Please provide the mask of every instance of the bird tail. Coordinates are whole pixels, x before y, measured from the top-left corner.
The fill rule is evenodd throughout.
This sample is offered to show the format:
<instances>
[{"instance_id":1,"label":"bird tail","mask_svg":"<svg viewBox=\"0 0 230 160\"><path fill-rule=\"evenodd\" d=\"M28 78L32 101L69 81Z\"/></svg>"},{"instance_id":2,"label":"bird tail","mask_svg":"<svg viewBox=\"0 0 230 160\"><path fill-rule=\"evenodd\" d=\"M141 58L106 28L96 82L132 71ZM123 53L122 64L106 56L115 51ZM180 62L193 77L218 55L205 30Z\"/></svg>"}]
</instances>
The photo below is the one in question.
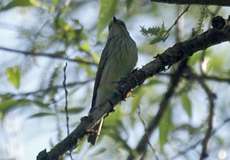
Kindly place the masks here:
<instances>
[{"instance_id":1,"label":"bird tail","mask_svg":"<svg viewBox=\"0 0 230 160\"><path fill-rule=\"evenodd\" d=\"M101 129L103 124L103 118L93 127L93 131L88 137L88 142L92 144L93 146L95 144L97 139L100 134Z\"/></svg>"}]
</instances>

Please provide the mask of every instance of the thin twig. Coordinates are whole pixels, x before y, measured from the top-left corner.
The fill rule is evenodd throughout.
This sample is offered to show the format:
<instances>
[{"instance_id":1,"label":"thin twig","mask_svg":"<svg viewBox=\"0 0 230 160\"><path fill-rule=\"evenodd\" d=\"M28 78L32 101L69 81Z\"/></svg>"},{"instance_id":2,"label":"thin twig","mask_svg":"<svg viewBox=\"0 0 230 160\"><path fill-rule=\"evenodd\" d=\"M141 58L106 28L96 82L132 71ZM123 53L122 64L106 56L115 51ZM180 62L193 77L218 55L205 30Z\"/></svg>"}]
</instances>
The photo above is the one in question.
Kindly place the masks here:
<instances>
[{"instance_id":1,"label":"thin twig","mask_svg":"<svg viewBox=\"0 0 230 160\"><path fill-rule=\"evenodd\" d=\"M197 77L202 78L213 81L222 82L229 83L230 85L230 78L223 78L213 75L207 76L209 75L202 75L204 76L199 76Z\"/></svg>"},{"instance_id":2,"label":"thin twig","mask_svg":"<svg viewBox=\"0 0 230 160\"><path fill-rule=\"evenodd\" d=\"M67 63L66 61L64 68L64 75L63 86L65 93L65 106L66 120L67 134L68 136L70 132L69 131L69 120L68 105L68 91L66 85L66 75Z\"/></svg>"},{"instance_id":3,"label":"thin twig","mask_svg":"<svg viewBox=\"0 0 230 160\"><path fill-rule=\"evenodd\" d=\"M202 142L203 138L202 138L198 140L193 144L183 150L178 152L175 156L174 156L169 159L173 160L179 157L184 155L190 151L191 150L195 148ZM212 130L211 136L213 136L222 128L228 123L230 122L230 118L226 118L219 126Z\"/></svg>"},{"instance_id":4,"label":"thin twig","mask_svg":"<svg viewBox=\"0 0 230 160\"><path fill-rule=\"evenodd\" d=\"M178 16L174 22L169 28L166 32L164 36L164 37L168 37L169 32L171 31L173 27L177 24L181 17L189 10L190 6L189 4L182 12L179 16L178 14Z\"/></svg>"},{"instance_id":5,"label":"thin twig","mask_svg":"<svg viewBox=\"0 0 230 160\"><path fill-rule=\"evenodd\" d=\"M6 51L10 53L16 53L28 56L40 57L44 57L53 59L62 60L70 62L79 63L89 65L97 65L96 63L92 62L79 59L72 59L67 57L63 57L59 55L50 53L37 53L39 52L34 53L29 51L25 51L14 49L4 47L0 47L0 50Z\"/></svg>"},{"instance_id":6,"label":"thin twig","mask_svg":"<svg viewBox=\"0 0 230 160\"><path fill-rule=\"evenodd\" d=\"M180 42L181 41L182 27L180 21L181 23L181 18L179 22L179 19L178 22L176 24L175 32L176 42ZM176 16L179 16L180 15L181 7L182 6L177 5L176 8Z\"/></svg>"},{"instance_id":7,"label":"thin twig","mask_svg":"<svg viewBox=\"0 0 230 160\"><path fill-rule=\"evenodd\" d=\"M226 0L150 0L153 2L169 3L172 4L188 4L193 5L191 4L196 5L213 5L226 6L230 6L230 1Z\"/></svg>"},{"instance_id":8,"label":"thin twig","mask_svg":"<svg viewBox=\"0 0 230 160\"><path fill-rule=\"evenodd\" d=\"M163 97L159 105L159 108L156 114L150 121L150 122L147 127L144 134L138 144L136 148L136 151L140 154L146 152L146 146L147 146L150 135L152 134L158 125L168 107L168 105L170 102L170 100L174 93L176 88L180 81L180 74L181 76L183 72L186 67L187 63L187 59L185 59L185 60L181 62L176 71L175 74L172 75L168 88ZM127 160L134 159L133 155L129 155Z\"/></svg>"},{"instance_id":9,"label":"thin twig","mask_svg":"<svg viewBox=\"0 0 230 160\"><path fill-rule=\"evenodd\" d=\"M0 94L0 96L2 96L6 95L12 97L17 97L15 96L20 97L29 96L31 95L36 96L38 94L42 93L46 93L50 92L54 90L62 89L64 88L63 84L61 85L54 85L44 89L40 89L33 91L19 93L13 94L15 93L8 93ZM82 81L78 81L72 82L66 84L66 88L73 87L80 85L81 85L81 86L93 81L93 79L89 79L89 80Z\"/></svg>"},{"instance_id":10,"label":"thin twig","mask_svg":"<svg viewBox=\"0 0 230 160\"><path fill-rule=\"evenodd\" d=\"M68 137L70 133L69 124L69 120L68 105L68 91L66 85L66 76L67 62L66 62L63 71L64 69L64 75L63 86L65 93L65 109L66 121L67 135ZM72 155L72 151L73 150L69 149L69 155L71 160L73 160Z\"/></svg>"},{"instance_id":11,"label":"thin twig","mask_svg":"<svg viewBox=\"0 0 230 160\"><path fill-rule=\"evenodd\" d=\"M204 81L204 79L197 77L191 70L187 70L191 76L192 75L197 80L206 93L208 97L209 103L209 108L208 123L208 127L206 132L205 135L204 139L202 141L202 150L200 156L200 160L202 160L208 157L207 149L209 140L210 140L212 134L213 126L214 109L215 105L214 104L214 100L216 97L216 96L210 89L206 84Z\"/></svg>"},{"instance_id":12,"label":"thin twig","mask_svg":"<svg viewBox=\"0 0 230 160\"><path fill-rule=\"evenodd\" d=\"M141 109L139 105L138 107L137 110L138 108L137 113L139 118L141 122L144 127L145 132L147 132L147 127L144 120L141 115ZM159 159L157 155L157 152L156 151L152 145L149 140L149 135L147 135L148 137L147 138L147 142L151 149L154 154L156 160L160 160ZM145 152L142 154L145 155ZM144 159L144 156L143 157Z\"/></svg>"},{"instance_id":13,"label":"thin twig","mask_svg":"<svg viewBox=\"0 0 230 160\"><path fill-rule=\"evenodd\" d=\"M224 78L214 75L205 75L207 74L203 75L200 75L193 73L193 75L185 75L187 74L182 75L181 74L182 78L190 79L194 79L199 78L207 80L219 82L228 83L230 84L230 78ZM175 73L160 73L157 75L164 76L169 76L169 77L173 75ZM193 76L194 74L195 76L195 77Z\"/></svg>"},{"instance_id":14,"label":"thin twig","mask_svg":"<svg viewBox=\"0 0 230 160\"><path fill-rule=\"evenodd\" d=\"M209 88L205 83L204 80L200 79L197 79L200 84L206 93L208 97L209 103L209 109L208 122L208 126L207 130L205 134L205 136L202 142L202 150L200 156L200 160L202 160L208 157L207 149L208 147L208 143L211 137L213 128L213 124L214 110L215 105L214 104L214 100L216 97L215 95Z\"/></svg>"},{"instance_id":15,"label":"thin twig","mask_svg":"<svg viewBox=\"0 0 230 160\"><path fill-rule=\"evenodd\" d=\"M195 148L201 143L202 139L199 139L199 140L185 149L181 151L180 151L174 156L169 159L173 160L177 158L186 154L187 153L189 153L187 152Z\"/></svg>"}]
</instances>

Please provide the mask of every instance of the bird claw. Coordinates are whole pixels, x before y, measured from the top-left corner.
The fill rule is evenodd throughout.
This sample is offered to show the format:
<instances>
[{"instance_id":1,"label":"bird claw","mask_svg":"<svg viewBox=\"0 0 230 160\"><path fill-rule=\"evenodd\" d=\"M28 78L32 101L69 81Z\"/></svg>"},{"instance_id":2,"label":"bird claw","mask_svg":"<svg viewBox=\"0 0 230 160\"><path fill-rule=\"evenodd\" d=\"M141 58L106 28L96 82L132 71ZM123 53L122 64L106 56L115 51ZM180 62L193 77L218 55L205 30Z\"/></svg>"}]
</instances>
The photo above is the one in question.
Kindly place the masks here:
<instances>
[{"instance_id":1,"label":"bird claw","mask_svg":"<svg viewBox=\"0 0 230 160\"><path fill-rule=\"evenodd\" d=\"M154 56L155 59L159 59L159 60L163 65L161 69L164 71L166 71L167 70L165 66L166 64L164 60L164 59L161 54L156 54L158 55ZM172 67L170 66L172 65L168 65L168 68Z\"/></svg>"},{"instance_id":2,"label":"bird claw","mask_svg":"<svg viewBox=\"0 0 230 160\"><path fill-rule=\"evenodd\" d=\"M132 97L134 95L132 93L133 89L131 89L131 91L126 94L126 97Z\"/></svg>"},{"instance_id":3,"label":"bird claw","mask_svg":"<svg viewBox=\"0 0 230 160\"><path fill-rule=\"evenodd\" d=\"M92 128L88 128L90 129L86 129L86 133L89 135L93 135L97 133L97 130L96 130Z\"/></svg>"}]
</instances>

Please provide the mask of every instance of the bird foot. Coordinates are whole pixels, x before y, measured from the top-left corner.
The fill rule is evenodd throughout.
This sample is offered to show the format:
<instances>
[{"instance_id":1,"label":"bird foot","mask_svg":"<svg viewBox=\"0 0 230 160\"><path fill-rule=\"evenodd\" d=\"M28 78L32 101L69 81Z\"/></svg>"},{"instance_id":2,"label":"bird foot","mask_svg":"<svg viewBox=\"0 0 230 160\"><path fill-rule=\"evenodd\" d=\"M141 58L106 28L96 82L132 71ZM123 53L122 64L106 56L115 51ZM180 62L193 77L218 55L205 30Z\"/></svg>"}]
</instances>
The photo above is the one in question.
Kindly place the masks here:
<instances>
[{"instance_id":1,"label":"bird foot","mask_svg":"<svg viewBox=\"0 0 230 160\"><path fill-rule=\"evenodd\" d=\"M94 128L90 128L86 130L86 133L89 135L93 135L97 134L97 130L94 129Z\"/></svg>"}]
</instances>

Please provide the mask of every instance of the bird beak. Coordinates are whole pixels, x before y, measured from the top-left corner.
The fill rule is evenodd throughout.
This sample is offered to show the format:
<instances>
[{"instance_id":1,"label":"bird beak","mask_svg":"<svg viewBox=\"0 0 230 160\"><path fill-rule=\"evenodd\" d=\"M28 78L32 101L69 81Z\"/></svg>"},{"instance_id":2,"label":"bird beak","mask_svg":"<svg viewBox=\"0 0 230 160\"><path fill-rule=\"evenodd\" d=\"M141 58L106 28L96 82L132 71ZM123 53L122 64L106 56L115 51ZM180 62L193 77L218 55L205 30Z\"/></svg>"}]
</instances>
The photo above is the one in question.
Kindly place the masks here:
<instances>
[{"instance_id":1,"label":"bird beak","mask_svg":"<svg viewBox=\"0 0 230 160\"><path fill-rule=\"evenodd\" d=\"M117 19L114 15L113 17L113 22L116 22L117 20Z\"/></svg>"}]
</instances>

